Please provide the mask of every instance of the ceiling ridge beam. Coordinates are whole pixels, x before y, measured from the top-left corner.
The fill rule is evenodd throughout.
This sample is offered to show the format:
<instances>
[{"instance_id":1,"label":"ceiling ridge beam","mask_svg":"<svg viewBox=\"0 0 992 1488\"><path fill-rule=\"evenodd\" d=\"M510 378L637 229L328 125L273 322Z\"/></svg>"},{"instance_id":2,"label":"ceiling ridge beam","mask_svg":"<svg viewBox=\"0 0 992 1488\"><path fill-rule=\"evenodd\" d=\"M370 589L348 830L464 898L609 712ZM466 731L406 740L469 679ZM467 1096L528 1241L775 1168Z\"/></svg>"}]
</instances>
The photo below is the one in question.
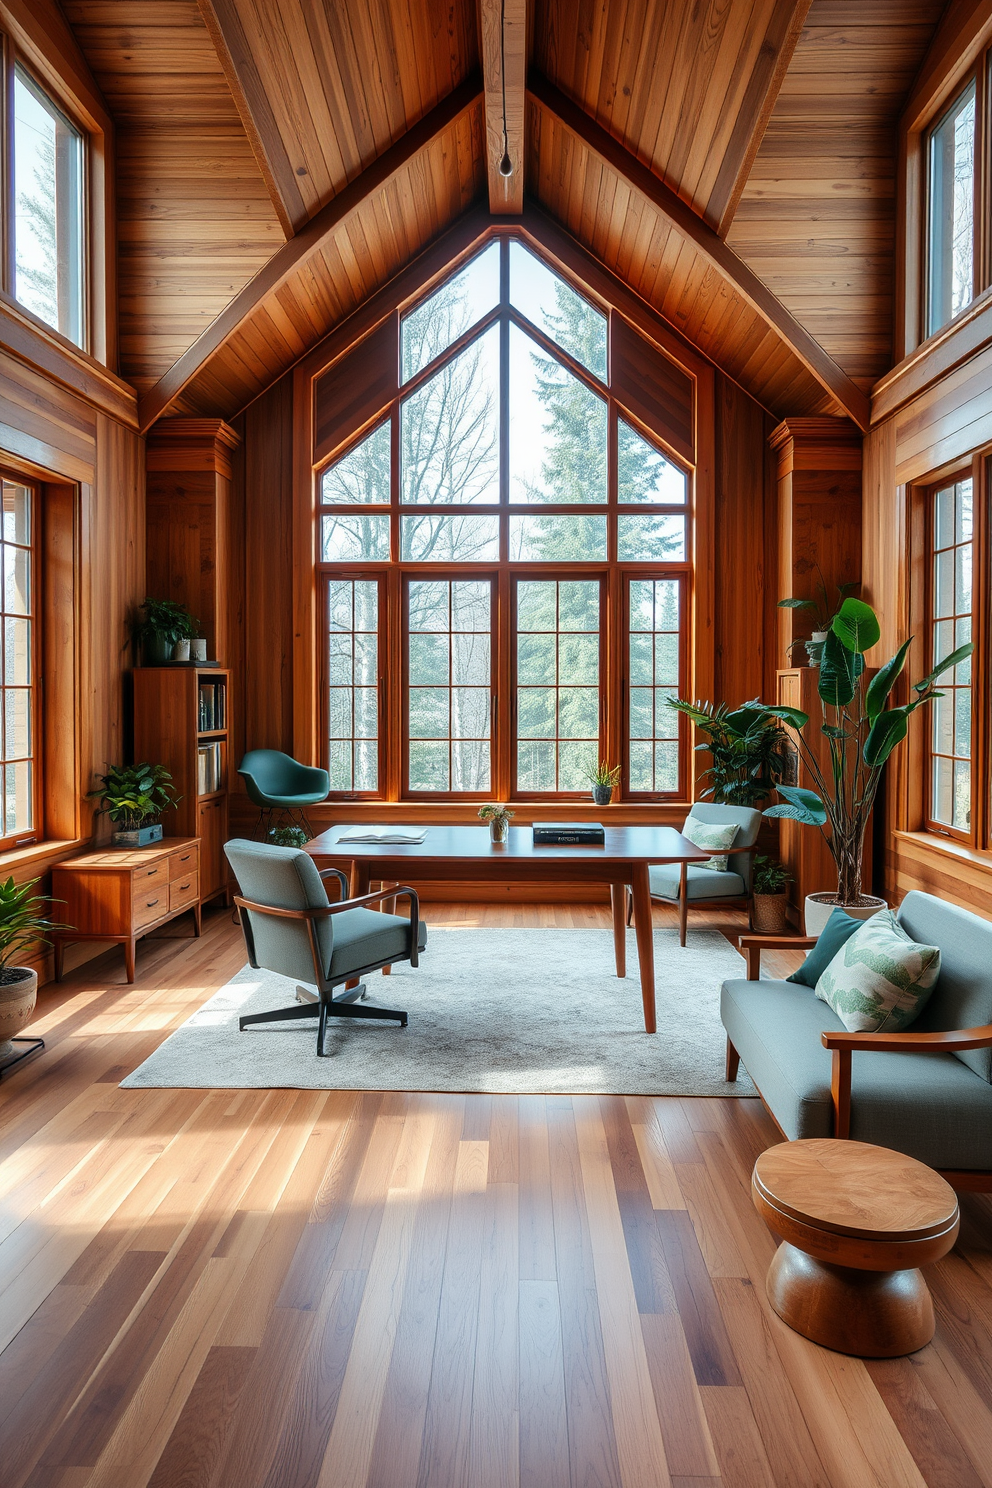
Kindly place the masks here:
<instances>
[{"instance_id":1,"label":"ceiling ridge beam","mask_svg":"<svg viewBox=\"0 0 992 1488\"><path fill-rule=\"evenodd\" d=\"M559 122L610 169L620 176L651 203L694 248L725 278L767 325L780 335L819 384L831 395L862 430L867 430L870 419L870 402L868 397L742 259L695 211L633 154L538 71L532 70L528 76L528 95Z\"/></svg>"},{"instance_id":2,"label":"ceiling ridge beam","mask_svg":"<svg viewBox=\"0 0 992 1488\"><path fill-rule=\"evenodd\" d=\"M462 83L327 203L296 235L288 240L234 297L138 403L139 426L142 433L163 415L210 360L239 330L266 298L275 292L371 197L408 166L415 156L477 104L482 96L482 82L477 73Z\"/></svg>"}]
</instances>

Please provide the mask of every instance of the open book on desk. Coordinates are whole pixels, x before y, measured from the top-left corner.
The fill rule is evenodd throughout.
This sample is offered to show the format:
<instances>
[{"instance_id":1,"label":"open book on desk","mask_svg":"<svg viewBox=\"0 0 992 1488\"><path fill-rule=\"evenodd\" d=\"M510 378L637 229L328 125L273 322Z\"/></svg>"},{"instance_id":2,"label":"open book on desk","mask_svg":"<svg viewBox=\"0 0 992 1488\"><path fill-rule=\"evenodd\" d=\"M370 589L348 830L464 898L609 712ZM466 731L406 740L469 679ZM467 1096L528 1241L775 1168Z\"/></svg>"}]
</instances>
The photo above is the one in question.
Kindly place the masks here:
<instances>
[{"instance_id":1,"label":"open book on desk","mask_svg":"<svg viewBox=\"0 0 992 1488\"><path fill-rule=\"evenodd\" d=\"M345 829L336 841L340 844L359 844L410 845L422 844L426 840L427 829L418 827L354 826Z\"/></svg>"}]
</instances>

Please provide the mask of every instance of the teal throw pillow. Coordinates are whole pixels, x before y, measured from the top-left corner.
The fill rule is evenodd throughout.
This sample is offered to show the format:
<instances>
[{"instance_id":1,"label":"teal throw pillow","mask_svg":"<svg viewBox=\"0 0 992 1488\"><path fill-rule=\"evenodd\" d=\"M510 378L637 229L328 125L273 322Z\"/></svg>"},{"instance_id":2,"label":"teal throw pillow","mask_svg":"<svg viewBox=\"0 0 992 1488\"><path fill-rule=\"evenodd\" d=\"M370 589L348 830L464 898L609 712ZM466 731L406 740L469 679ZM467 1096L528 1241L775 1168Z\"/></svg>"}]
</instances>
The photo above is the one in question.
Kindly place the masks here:
<instances>
[{"instance_id":1,"label":"teal throw pillow","mask_svg":"<svg viewBox=\"0 0 992 1488\"><path fill-rule=\"evenodd\" d=\"M854 1032L902 1032L917 1019L928 1001L940 972L940 948L914 942L904 931L890 910L883 910L862 924L835 955L816 984L815 995L833 1009L847 1030Z\"/></svg>"},{"instance_id":2,"label":"teal throw pillow","mask_svg":"<svg viewBox=\"0 0 992 1488\"><path fill-rule=\"evenodd\" d=\"M864 922L849 915L841 908L834 908L814 947L810 949L802 965L785 980L814 989L820 977L838 951Z\"/></svg>"}]
</instances>

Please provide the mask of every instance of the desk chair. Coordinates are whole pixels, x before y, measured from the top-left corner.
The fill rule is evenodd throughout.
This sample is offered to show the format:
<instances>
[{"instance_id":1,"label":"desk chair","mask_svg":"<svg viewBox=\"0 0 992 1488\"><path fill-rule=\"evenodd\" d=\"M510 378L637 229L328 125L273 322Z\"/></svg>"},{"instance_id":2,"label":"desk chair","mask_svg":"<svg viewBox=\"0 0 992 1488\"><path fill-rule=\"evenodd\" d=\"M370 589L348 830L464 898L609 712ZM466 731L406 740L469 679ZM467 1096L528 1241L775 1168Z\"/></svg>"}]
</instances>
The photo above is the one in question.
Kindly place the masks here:
<instances>
[{"instance_id":1,"label":"desk chair","mask_svg":"<svg viewBox=\"0 0 992 1488\"><path fill-rule=\"evenodd\" d=\"M248 751L238 767L238 773L245 781L248 796L261 810L253 834L253 839L258 836L261 826L263 840L271 826L273 813L277 811L303 827L310 838L315 834L305 814L305 807L324 801L329 793L329 774L321 768L305 766L280 751L265 749Z\"/></svg>"},{"instance_id":2,"label":"desk chair","mask_svg":"<svg viewBox=\"0 0 992 1488\"><path fill-rule=\"evenodd\" d=\"M241 893L235 896L250 964L255 969L267 969L316 987L316 995L306 986L297 986L298 1005L239 1018L241 1031L252 1024L319 1017L317 1055L323 1057L327 1020L330 1016L398 1021L403 1028L408 1022L407 1012L360 1005L368 993L363 983L353 984L365 974L404 960L416 968L427 937L426 926L420 921L418 895L410 887L393 887L349 901L346 876L334 867L320 872L306 851L233 838L224 848ZM369 906L400 895L410 899L410 918L375 912ZM322 881L331 877L339 879L341 900L330 904Z\"/></svg>"},{"instance_id":3,"label":"desk chair","mask_svg":"<svg viewBox=\"0 0 992 1488\"><path fill-rule=\"evenodd\" d=\"M753 861L763 814L753 808L706 802L695 802L689 815L709 825L738 823L738 831L728 852L728 872L717 872L695 864L664 864L649 868L649 880L652 900L677 906L679 916L680 945L686 946L688 907L742 907L751 912ZM632 895L627 889L627 925L632 919Z\"/></svg>"}]
</instances>

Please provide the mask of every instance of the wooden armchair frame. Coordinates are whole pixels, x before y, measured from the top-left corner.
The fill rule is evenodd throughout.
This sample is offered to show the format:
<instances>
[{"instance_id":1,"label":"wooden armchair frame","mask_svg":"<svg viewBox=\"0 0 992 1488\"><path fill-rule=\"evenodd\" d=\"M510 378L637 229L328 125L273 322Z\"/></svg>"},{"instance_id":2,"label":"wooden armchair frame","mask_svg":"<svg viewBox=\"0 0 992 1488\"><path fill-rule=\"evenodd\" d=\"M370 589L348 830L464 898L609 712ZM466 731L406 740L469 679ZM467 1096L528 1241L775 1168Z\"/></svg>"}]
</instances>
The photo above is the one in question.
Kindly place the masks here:
<instances>
[{"instance_id":1,"label":"wooden armchair frame","mask_svg":"<svg viewBox=\"0 0 992 1488\"><path fill-rule=\"evenodd\" d=\"M980 1048L992 1048L992 1024L968 1029L926 1033L876 1033L839 1030L821 1032L821 1042L832 1054L831 1085L835 1139L850 1139L851 1108L852 1058L854 1051L894 1053L921 1052L948 1053ZM816 937L746 935L739 938L739 946L746 959L748 980L759 980L761 951L771 949L808 949L816 944ZM978 1170L941 1170L941 1175L957 1190L992 1193L992 1173ZM736 1080L740 1058L728 1035L726 1077L729 1082Z\"/></svg>"},{"instance_id":2,"label":"wooden armchair frame","mask_svg":"<svg viewBox=\"0 0 992 1488\"><path fill-rule=\"evenodd\" d=\"M749 925L752 919L753 889L745 896L726 896L709 899L689 899L687 894L688 874L688 863L682 862L681 867L678 896L675 900L651 893L651 900L660 904L677 905L679 920L680 946L686 946L688 913L689 908L715 908L724 907L743 908L747 910ZM747 847L728 849L728 856L744 856L753 858L759 849L757 843ZM631 888L626 886L626 924L630 926L633 913L633 898Z\"/></svg>"},{"instance_id":3,"label":"wooden armchair frame","mask_svg":"<svg viewBox=\"0 0 992 1488\"><path fill-rule=\"evenodd\" d=\"M325 906L297 910L266 905L235 895L234 899L245 940L250 966L259 969L251 923L246 911L273 917L301 921L306 924L318 996L316 1001L306 987L297 986L298 1006L242 1016L239 1020L239 1031L252 1024L319 1017L317 1054L322 1058L328 1016L355 1017L398 1022L401 1027L408 1025L407 1011L355 1005L368 995L360 977L373 971L387 968L396 962L408 960L414 968L419 965L419 898L416 891L407 886L392 886L351 899L347 899L348 882L343 872L335 867L320 871L322 881L333 875L340 881L342 898ZM354 969L335 979L330 979L324 969L316 928L319 921L348 910L394 900L402 895L410 900L410 950ZM341 983L345 983L346 995L335 998L332 990Z\"/></svg>"}]
</instances>

